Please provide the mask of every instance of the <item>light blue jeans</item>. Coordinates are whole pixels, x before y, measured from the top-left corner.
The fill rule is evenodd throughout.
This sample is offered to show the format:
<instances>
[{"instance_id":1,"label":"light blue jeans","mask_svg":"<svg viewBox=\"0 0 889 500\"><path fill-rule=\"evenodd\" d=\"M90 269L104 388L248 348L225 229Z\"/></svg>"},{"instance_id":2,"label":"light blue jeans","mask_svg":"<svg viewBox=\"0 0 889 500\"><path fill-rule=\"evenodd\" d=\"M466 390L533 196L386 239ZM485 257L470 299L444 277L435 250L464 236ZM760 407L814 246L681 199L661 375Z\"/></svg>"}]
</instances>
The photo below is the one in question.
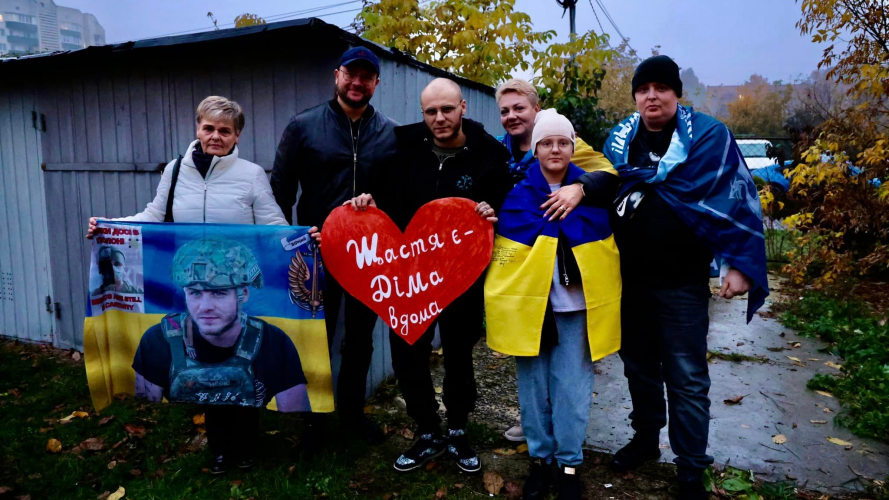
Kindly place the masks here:
<instances>
[{"instance_id":1,"label":"light blue jeans","mask_svg":"<svg viewBox=\"0 0 889 500\"><path fill-rule=\"evenodd\" d=\"M554 313L558 332L558 345L546 349L542 348L538 356L516 357L518 380L518 392L522 424L531 457L540 458L550 464L554 459L562 466L577 466L583 462L582 449L590 416L594 372L587 335L586 311Z\"/></svg>"}]
</instances>

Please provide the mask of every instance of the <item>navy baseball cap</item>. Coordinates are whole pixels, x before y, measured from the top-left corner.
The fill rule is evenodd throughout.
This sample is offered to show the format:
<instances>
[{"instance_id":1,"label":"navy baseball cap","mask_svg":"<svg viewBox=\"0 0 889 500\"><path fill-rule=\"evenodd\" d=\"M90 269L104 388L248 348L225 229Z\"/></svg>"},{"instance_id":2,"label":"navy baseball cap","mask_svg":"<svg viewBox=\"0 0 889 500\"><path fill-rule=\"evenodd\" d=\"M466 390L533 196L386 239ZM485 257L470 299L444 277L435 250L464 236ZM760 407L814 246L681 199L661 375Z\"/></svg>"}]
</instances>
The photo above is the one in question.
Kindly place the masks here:
<instances>
[{"instance_id":1,"label":"navy baseball cap","mask_svg":"<svg viewBox=\"0 0 889 500\"><path fill-rule=\"evenodd\" d=\"M365 47L353 47L343 53L338 66L348 66L348 65L358 61L363 61L369 63L379 75L380 71L380 65L379 60L375 54Z\"/></svg>"}]
</instances>

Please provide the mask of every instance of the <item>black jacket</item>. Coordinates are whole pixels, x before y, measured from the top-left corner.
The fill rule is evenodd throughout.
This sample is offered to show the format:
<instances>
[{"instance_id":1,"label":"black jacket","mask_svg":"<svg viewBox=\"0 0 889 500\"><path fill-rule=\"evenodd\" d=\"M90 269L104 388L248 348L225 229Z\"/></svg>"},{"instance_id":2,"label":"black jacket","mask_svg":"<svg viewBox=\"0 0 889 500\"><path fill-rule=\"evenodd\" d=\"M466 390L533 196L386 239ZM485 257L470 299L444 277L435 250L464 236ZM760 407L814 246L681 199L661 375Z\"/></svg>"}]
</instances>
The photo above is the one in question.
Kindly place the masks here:
<instances>
[{"instance_id":1,"label":"black jacket","mask_svg":"<svg viewBox=\"0 0 889 500\"><path fill-rule=\"evenodd\" d=\"M463 197L478 202L486 201L498 214L508 192L513 186L508 167L510 153L502 144L484 130L480 123L464 118L462 124L466 142L461 152L441 163L432 149L434 138L424 122L398 127L394 131L397 139L396 154L385 175L374 179L374 186L371 192L379 205L403 231L420 207L432 200L449 197Z\"/></svg>"},{"instance_id":2,"label":"black jacket","mask_svg":"<svg viewBox=\"0 0 889 500\"><path fill-rule=\"evenodd\" d=\"M294 117L283 133L277 151L270 181L275 199L288 221L292 223L292 210L299 186L302 190L297 209L298 225L321 227L329 213L348 199L370 190L370 180L381 165L387 164L395 150L395 122L370 106L359 121L357 142L353 140L350 121L335 99L304 111Z\"/></svg>"}]
</instances>

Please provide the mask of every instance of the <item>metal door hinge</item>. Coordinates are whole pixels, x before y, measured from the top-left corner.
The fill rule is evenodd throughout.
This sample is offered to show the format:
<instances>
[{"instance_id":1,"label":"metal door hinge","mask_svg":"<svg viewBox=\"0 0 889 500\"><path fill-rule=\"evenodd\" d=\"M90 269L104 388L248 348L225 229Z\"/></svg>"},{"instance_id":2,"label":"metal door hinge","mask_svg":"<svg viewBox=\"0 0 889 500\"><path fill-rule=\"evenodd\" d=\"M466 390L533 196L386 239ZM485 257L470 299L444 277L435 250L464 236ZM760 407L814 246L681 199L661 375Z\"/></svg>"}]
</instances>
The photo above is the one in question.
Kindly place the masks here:
<instances>
[{"instance_id":1,"label":"metal door hinge","mask_svg":"<svg viewBox=\"0 0 889 500\"><path fill-rule=\"evenodd\" d=\"M53 313L53 304L52 300L50 296L46 296L45 299L46 312L51 313Z\"/></svg>"}]
</instances>

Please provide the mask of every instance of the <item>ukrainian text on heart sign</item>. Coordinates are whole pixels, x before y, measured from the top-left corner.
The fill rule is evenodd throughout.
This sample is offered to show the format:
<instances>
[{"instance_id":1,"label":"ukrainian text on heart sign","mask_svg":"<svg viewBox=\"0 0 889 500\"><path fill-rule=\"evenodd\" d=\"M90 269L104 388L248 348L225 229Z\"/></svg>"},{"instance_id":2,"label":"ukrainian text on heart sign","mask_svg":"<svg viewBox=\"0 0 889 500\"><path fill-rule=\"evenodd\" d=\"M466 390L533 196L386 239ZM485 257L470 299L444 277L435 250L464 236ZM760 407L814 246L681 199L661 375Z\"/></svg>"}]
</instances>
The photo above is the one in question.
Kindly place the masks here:
<instances>
[{"instance_id":1,"label":"ukrainian text on heart sign","mask_svg":"<svg viewBox=\"0 0 889 500\"><path fill-rule=\"evenodd\" d=\"M430 202L419 209L403 234L385 213L373 207L359 212L348 206L335 209L324 224L322 254L328 269L346 291L373 310L402 338L412 344L421 336L443 310L475 282L489 263L493 246L493 225L475 212L475 201L459 198L447 198Z\"/></svg>"}]
</instances>

